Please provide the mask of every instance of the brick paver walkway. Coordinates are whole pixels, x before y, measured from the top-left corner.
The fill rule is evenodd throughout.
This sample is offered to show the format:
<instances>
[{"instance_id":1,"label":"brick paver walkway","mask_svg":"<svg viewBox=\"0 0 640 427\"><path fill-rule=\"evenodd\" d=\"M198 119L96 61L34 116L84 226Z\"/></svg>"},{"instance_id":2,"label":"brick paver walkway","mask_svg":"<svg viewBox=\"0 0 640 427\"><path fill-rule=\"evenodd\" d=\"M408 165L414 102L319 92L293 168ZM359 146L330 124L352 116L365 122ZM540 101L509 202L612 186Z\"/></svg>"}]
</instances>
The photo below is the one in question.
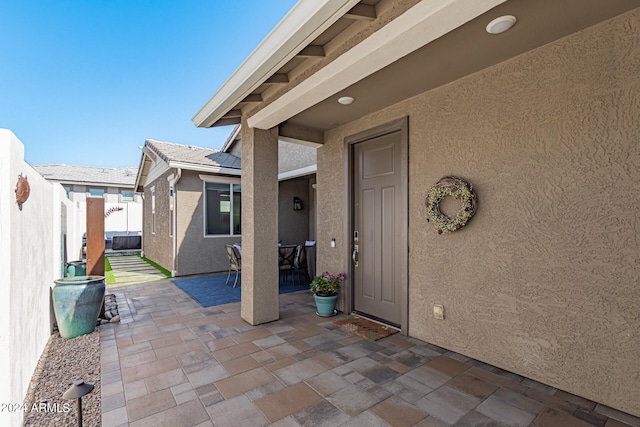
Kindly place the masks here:
<instances>
[{"instance_id":1,"label":"brick paver walkway","mask_svg":"<svg viewBox=\"0 0 640 427\"><path fill-rule=\"evenodd\" d=\"M122 320L120 324L101 326L102 426L265 426L420 426L424 427L461 426L531 426L604 427L640 426L640 419L582 398L418 340L397 334L376 342L370 342L337 328L327 319L316 316L310 292L302 292L280 295L280 320L253 327L240 318L240 303L202 308L167 279L152 283L113 288L109 291L116 294Z\"/></svg>"}]
</instances>

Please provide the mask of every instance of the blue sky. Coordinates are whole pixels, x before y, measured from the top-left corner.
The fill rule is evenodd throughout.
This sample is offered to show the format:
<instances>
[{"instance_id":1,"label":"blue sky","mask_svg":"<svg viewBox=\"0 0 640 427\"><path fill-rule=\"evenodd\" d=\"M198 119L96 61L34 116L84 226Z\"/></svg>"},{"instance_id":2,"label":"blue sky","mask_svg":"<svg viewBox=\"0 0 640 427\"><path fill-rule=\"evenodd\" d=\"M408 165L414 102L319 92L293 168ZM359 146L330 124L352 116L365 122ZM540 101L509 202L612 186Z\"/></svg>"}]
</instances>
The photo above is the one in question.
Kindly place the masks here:
<instances>
[{"instance_id":1,"label":"blue sky","mask_svg":"<svg viewBox=\"0 0 640 427\"><path fill-rule=\"evenodd\" d=\"M166 0L0 0L0 127L12 130L25 146L25 160L31 164L58 163L108 167L139 166L140 147L147 138L220 149L231 128L197 129L191 119L244 60L295 4L295 0Z\"/></svg>"}]
</instances>

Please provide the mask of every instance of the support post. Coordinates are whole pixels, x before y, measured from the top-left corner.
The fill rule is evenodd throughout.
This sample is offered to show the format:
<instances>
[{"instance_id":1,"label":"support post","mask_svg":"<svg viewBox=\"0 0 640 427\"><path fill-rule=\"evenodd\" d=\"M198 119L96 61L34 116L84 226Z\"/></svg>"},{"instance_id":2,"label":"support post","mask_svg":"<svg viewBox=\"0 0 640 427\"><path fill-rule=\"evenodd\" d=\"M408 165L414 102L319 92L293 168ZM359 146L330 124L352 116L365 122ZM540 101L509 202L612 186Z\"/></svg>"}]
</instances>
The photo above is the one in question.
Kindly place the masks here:
<instances>
[{"instance_id":1,"label":"support post","mask_svg":"<svg viewBox=\"0 0 640 427\"><path fill-rule=\"evenodd\" d=\"M104 198L87 198L86 203L87 210L86 215L86 231L87 235L86 242L86 267L87 275L93 275L104 276L105 272L104 251L105 251Z\"/></svg>"},{"instance_id":2,"label":"support post","mask_svg":"<svg viewBox=\"0 0 640 427\"><path fill-rule=\"evenodd\" d=\"M250 128L243 117L241 134L242 154L242 277L241 317L250 324L255 325L279 319L278 280L278 145L278 127L267 130Z\"/></svg>"}]
</instances>

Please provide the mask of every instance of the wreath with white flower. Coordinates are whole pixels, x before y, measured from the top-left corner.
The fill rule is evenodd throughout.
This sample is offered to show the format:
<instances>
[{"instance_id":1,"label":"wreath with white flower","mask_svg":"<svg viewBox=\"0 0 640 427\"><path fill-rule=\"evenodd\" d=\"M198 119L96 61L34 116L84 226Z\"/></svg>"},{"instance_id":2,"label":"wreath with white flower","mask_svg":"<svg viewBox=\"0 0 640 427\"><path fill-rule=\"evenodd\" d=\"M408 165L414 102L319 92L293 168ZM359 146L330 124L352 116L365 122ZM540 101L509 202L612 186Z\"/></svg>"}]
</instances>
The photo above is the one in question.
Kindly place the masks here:
<instances>
[{"instance_id":1,"label":"wreath with white flower","mask_svg":"<svg viewBox=\"0 0 640 427\"><path fill-rule=\"evenodd\" d=\"M429 191L426 199L427 215L427 221L433 223L436 227L439 235L445 232L453 232L465 226L475 213L477 208L477 199L473 189L472 185L459 178L451 176L447 176L439 180ZM441 201L447 196L451 196L460 201L461 205L457 213L452 218L440 211L440 205Z\"/></svg>"}]
</instances>

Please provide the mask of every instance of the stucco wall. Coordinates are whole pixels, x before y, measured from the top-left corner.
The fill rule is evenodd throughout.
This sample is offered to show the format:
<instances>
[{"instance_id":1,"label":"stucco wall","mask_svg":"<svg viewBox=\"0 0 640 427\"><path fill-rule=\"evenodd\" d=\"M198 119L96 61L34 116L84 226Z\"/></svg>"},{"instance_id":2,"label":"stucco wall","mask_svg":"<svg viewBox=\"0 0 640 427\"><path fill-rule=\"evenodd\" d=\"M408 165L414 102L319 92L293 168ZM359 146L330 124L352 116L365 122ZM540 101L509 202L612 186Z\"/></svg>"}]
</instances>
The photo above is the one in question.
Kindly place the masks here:
<instances>
[{"instance_id":1,"label":"stucco wall","mask_svg":"<svg viewBox=\"0 0 640 427\"><path fill-rule=\"evenodd\" d=\"M410 335L636 415L640 415L640 330L639 241L637 236L640 225L640 78L640 8L606 22L326 133L326 145L318 149L318 270L346 271L344 252L350 247L344 236L345 204L344 137L402 117L409 116L409 331ZM441 236L426 220L425 196L431 185L450 173L471 181L479 199L478 212L465 229ZM446 321L436 321L431 315L434 302L445 305ZM337 248L329 248L330 237L337 237Z\"/></svg>"},{"instance_id":2,"label":"stucco wall","mask_svg":"<svg viewBox=\"0 0 640 427\"><path fill-rule=\"evenodd\" d=\"M177 228L178 234L178 262L177 275L189 275L216 272L228 271L229 263L226 252L225 245L241 242L241 236L221 237L204 237L203 181L199 178L199 172L183 171L182 176L176 187L176 201L178 209L178 224Z\"/></svg>"},{"instance_id":3,"label":"stucco wall","mask_svg":"<svg viewBox=\"0 0 640 427\"><path fill-rule=\"evenodd\" d=\"M73 222L79 217L73 203L68 200L62 186L48 182L23 160L24 146L11 131L0 129L0 367L4 379L0 382L0 403L22 403L38 360L50 336L53 318L50 309L50 288L54 285L53 280L63 277L63 232L73 241L79 232L78 224ZM15 188L19 174L27 176L30 186L30 195L20 211L15 201ZM22 411L10 412L5 410L0 412L0 425L22 425ZM70 252L80 250L77 244L68 247Z\"/></svg>"},{"instance_id":4,"label":"stucco wall","mask_svg":"<svg viewBox=\"0 0 640 427\"><path fill-rule=\"evenodd\" d=\"M309 211L312 205L309 196L309 180L304 178L280 181L278 189L278 238L284 244L302 244L309 239ZM298 197L302 202L303 210L293 210L293 197Z\"/></svg>"},{"instance_id":5,"label":"stucco wall","mask_svg":"<svg viewBox=\"0 0 640 427\"><path fill-rule=\"evenodd\" d=\"M298 169L315 165L317 156L316 152L317 148L283 141L278 141L278 172L283 173Z\"/></svg>"},{"instance_id":6,"label":"stucco wall","mask_svg":"<svg viewBox=\"0 0 640 427\"><path fill-rule=\"evenodd\" d=\"M175 171L169 170L151 183L146 184L144 188L143 217L143 249L145 257L149 258L169 271L173 271L173 253L172 238L169 234L170 229L169 198L169 183L166 178ZM152 196L151 187L155 187L155 235L152 231Z\"/></svg>"}]
</instances>

